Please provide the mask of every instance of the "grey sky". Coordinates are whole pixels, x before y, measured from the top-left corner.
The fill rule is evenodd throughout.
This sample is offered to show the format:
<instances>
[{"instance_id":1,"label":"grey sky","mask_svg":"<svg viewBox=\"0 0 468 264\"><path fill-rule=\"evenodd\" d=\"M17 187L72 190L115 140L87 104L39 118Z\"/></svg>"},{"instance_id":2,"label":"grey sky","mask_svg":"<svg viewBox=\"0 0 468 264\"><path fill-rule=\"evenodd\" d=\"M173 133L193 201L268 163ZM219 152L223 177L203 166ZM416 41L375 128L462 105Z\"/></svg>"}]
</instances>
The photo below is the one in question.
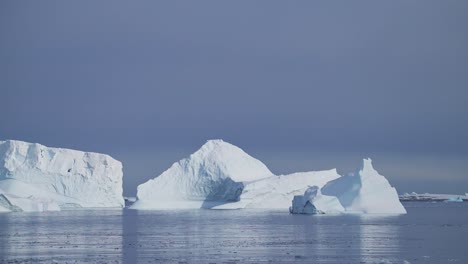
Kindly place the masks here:
<instances>
[{"instance_id":1,"label":"grey sky","mask_svg":"<svg viewBox=\"0 0 468 264\"><path fill-rule=\"evenodd\" d=\"M361 156L372 156L378 169L402 191L468 192L468 138L468 108L466 104L468 97L468 2L464 1L216 1L66 1L0 1L0 138L18 139L50 145L108 153L124 162L125 170L125 194L133 194L138 183L157 175L175 161L189 154L210 138L222 138L239 146L262 160L276 173L337 167L344 172L355 168Z\"/></svg>"}]
</instances>

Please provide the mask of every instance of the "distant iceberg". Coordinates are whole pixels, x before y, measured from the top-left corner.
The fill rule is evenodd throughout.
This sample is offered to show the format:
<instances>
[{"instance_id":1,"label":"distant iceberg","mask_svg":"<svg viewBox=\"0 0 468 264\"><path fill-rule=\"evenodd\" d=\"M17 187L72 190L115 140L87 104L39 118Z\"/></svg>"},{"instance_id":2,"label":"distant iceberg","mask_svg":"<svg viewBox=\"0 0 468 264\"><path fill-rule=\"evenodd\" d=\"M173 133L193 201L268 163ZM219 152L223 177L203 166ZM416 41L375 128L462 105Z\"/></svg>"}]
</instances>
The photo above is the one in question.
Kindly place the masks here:
<instances>
[{"instance_id":1,"label":"distant iceberg","mask_svg":"<svg viewBox=\"0 0 468 264\"><path fill-rule=\"evenodd\" d=\"M124 204L122 193L122 164L108 155L57 148L51 148L38 144L19 141L9 140L0 142L0 211L55 211L65 208L115 207L122 208Z\"/></svg>"},{"instance_id":2,"label":"distant iceberg","mask_svg":"<svg viewBox=\"0 0 468 264\"><path fill-rule=\"evenodd\" d=\"M468 200L468 194L463 195L455 194L433 194L427 193L423 194L419 194L415 192L411 192L413 193L406 193L402 195L399 196L400 200L403 201L436 201L441 202L451 200L460 201Z\"/></svg>"},{"instance_id":3,"label":"distant iceberg","mask_svg":"<svg viewBox=\"0 0 468 264\"><path fill-rule=\"evenodd\" d=\"M459 195L458 197L454 198L456 197L451 197L448 199L444 201L446 202L463 202L463 200Z\"/></svg>"},{"instance_id":4,"label":"distant iceberg","mask_svg":"<svg viewBox=\"0 0 468 264\"><path fill-rule=\"evenodd\" d=\"M356 172L336 179L329 182L320 190L316 187L311 188L302 196L295 197L292 203L291 213L327 213L327 211L335 211L339 208L343 208L342 212L350 213L395 214L406 214L406 210L401 203L395 188L391 186L386 178L378 173L373 167L371 159L364 159L361 168ZM338 201L340 206L335 203Z\"/></svg>"}]
</instances>

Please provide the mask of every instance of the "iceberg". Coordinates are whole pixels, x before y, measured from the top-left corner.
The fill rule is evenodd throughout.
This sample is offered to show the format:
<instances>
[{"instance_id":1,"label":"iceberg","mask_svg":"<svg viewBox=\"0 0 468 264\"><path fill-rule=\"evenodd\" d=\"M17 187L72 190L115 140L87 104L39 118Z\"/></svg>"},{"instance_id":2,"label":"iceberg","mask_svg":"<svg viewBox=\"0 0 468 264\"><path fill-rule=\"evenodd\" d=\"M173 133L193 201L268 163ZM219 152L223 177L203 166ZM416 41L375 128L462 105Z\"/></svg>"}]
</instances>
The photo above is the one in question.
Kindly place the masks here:
<instances>
[{"instance_id":1,"label":"iceberg","mask_svg":"<svg viewBox=\"0 0 468 264\"><path fill-rule=\"evenodd\" d=\"M304 195L298 195L293 197L292 205L289 209L290 213L297 214L336 214L343 213L345 210L339 201L337 197L324 195L321 192L319 186L312 186L307 189Z\"/></svg>"},{"instance_id":2,"label":"iceberg","mask_svg":"<svg viewBox=\"0 0 468 264\"><path fill-rule=\"evenodd\" d=\"M133 209L163 209L186 208L208 208L223 203L237 201L246 183L272 176L271 172L263 163L247 154L242 149L221 140L210 140L189 157L181 160L173 164L170 168L154 179L142 184L137 187L137 201L130 207Z\"/></svg>"},{"instance_id":3,"label":"iceberg","mask_svg":"<svg viewBox=\"0 0 468 264\"><path fill-rule=\"evenodd\" d=\"M249 155L241 149L229 143L219 140L209 140L202 147L187 158L178 161L160 175L138 186L137 191L137 200L129 208L142 210L179 209L204 208L215 209L272 209L287 210L291 207L291 212L296 213L405 213L406 211L399 201L396 191L383 176L379 175L373 168L370 159L364 159L362 168L352 175L340 176L335 169L321 171L301 172L284 175L274 175L265 164Z\"/></svg>"},{"instance_id":4,"label":"iceberg","mask_svg":"<svg viewBox=\"0 0 468 264\"><path fill-rule=\"evenodd\" d=\"M448 199L444 201L446 202L463 202L463 200L460 196L455 198L453 197L452 197Z\"/></svg>"},{"instance_id":5,"label":"iceberg","mask_svg":"<svg viewBox=\"0 0 468 264\"><path fill-rule=\"evenodd\" d=\"M108 155L60 148L51 148L38 144L12 140L0 141L0 211L55 211L66 208L118 207L122 208L124 204L122 184L122 164Z\"/></svg>"},{"instance_id":6,"label":"iceberg","mask_svg":"<svg viewBox=\"0 0 468 264\"><path fill-rule=\"evenodd\" d=\"M402 195L399 196L401 202L402 201L436 201L438 202L450 200L455 200L459 199L464 200L468 200L468 194L463 195L453 194L431 194L427 193L423 194L419 194L414 192L410 193L406 193Z\"/></svg>"},{"instance_id":7,"label":"iceberg","mask_svg":"<svg viewBox=\"0 0 468 264\"><path fill-rule=\"evenodd\" d=\"M407 212L399 200L396 189L392 187L386 178L378 173L372 166L372 160L369 158L363 160L362 166L354 173L333 180L326 184L321 190L322 194L337 197L342 206L344 207L347 213L369 213L392 214L404 214Z\"/></svg>"},{"instance_id":8,"label":"iceberg","mask_svg":"<svg viewBox=\"0 0 468 264\"><path fill-rule=\"evenodd\" d=\"M265 164L249 155L236 146L221 140L209 140L198 150L187 158L175 163L167 170L157 177L138 186L137 191L137 201L129 208L143 210L164 209L199 208L222 209L257 208L280 209L288 209L292 198L296 195L304 193L309 185L315 185L322 186L329 181L340 177L335 170L316 172L304 172L277 176L270 171Z\"/></svg>"}]
</instances>

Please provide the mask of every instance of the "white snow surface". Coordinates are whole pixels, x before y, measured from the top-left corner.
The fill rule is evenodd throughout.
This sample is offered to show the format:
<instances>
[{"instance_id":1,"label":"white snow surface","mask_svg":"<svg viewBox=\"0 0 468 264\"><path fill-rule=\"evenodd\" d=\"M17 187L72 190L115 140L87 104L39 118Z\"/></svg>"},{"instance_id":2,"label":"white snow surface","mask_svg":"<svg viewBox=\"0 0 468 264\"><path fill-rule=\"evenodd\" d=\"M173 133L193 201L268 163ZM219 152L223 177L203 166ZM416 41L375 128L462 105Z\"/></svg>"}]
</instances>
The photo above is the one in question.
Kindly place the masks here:
<instances>
[{"instance_id":1,"label":"white snow surface","mask_svg":"<svg viewBox=\"0 0 468 264\"><path fill-rule=\"evenodd\" d=\"M292 199L295 195L304 193L309 185L323 185L339 176L335 170L316 172L305 172L279 176L275 175L260 161L252 157L236 146L221 140L210 140L188 158L175 163L158 177L138 186L137 196L138 200L130 208L135 209L170 209L193 208L229 209L250 208L287 209L290 205Z\"/></svg>"},{"instance_id":2,"label":"white snow surface","mask_svg":"<svg viewBox=\"0 0 468 264\"><path fill-rule=\"evenodd\" d=\"M321 192L319 186L313 186L309 187L303 195L298 195L293 197L292 205L289 209L291 213L296 214L335 214L344 213L345 210L339 201L337 197L324 195Z\"/></svg>"},{"instance_id":3,"label":"white snow surface","mask_svg":"<svg viewBox=\"0 0 468 264\"><path fill-rule=\"evenodd\" d=\"M224 204L219 206L216 206L212 209L236 209L249 208L272 209L285 209L289 208L291 201L295 195L303 194L309 186L315 185L321 187L330 181L340 177L335 168L331 170L323 171L300 172L287 175L273 176L253 182L248 183L243 190L238 202Z\"/></svg>"},{"instance_id":4,"label":"white snow surface","mask_svg":"<svg viewBox=\"0 0 468 264\"><path fill-rule=\"evenodd\" d=\"M60 210L60 208L81 207L89 208L94 207L124 207L124 202L122 195L122 179L123 175L121 163L107 155L59 148L51 148L38 144L12 140L0 141L0 206L2 211L43 211Z\"/></svg>"},{"instance_id":5,"label":"white snow surface","mask_svg":"<svg viewBox=\"0 0 468 264\"><path fill-rule=\"evenodd\" d=\"M406 211L399 199L396 189L392 187L386 178L378 173L372 166L372 160L369 158L363 160L361 168L354 173L341 177L326 184L321 190L322 194L330 196L336 196L347 213L367 213L390 214L405 214Z\"/></svg>"},{"instance_id":6,"label":"white snow surface","mask_svg":"<svg viewBox=\"0 0 468 264\"><path fill-rule=\"evenodd\" d=\"M137 195L137 201L129 208L142 210L207 208L214 209L240 209L247 208L288 210L295 196L302 196L301 201L296 198L296 205L302 204L302 208L308 203L313 206L315 212L324 213L340 212L355 213L405 213L406 211L399 201L396 191L383 176L379 175L373 168L370 159L365 159L361 169L354 174L341 177L335 169L323 171L303 172L277 176L272 173L263 163L247 154L242 149L221 140L210 140L189 157L173 164L170 168L157 177L138 186Z\"/></svg>"},{"instance_id":7,"label":"white snow surface","mask_svg":"<svg viewBox=\"0 0 468 264\"><path fill-rule=\"evenodd\" d=\"M137 202L133 204L131 208L136 209L156 209L193 208L210 207L215 204L233 201L237 201L244 187L245 183L269 177L273 175L267 167L260 161L252 157L239 148L221 140L210 140L189 157L173 164L170 168L154 179L151 180L138 186L137 191Z\"/></svg>"}]
</instances>

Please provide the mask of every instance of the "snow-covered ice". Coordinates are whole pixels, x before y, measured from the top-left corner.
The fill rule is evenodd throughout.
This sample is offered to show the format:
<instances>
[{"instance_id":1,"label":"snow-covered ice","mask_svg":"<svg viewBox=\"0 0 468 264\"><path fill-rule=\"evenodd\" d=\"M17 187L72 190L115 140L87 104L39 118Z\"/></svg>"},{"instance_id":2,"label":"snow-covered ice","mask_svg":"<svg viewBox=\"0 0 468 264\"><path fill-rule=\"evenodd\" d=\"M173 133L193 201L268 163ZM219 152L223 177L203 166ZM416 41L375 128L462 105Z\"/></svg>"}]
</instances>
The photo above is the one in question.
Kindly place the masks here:
<instances>
[{"instance_id":1,"label":"snow-covered ice","mask_svg":"<svg viewBox=\"0 0 468 264\"><path fill-rule=\"evenodd\" d=\"M157 177L138 186L137 193L137 201L129 208L142 210L195 208L228 209L259 208L266 209L279 209L288 210L295 195L293 208L297 208L312 205L314 212L327 213L337 212L368 213L405 213L406 211L399 201L397 193L384 177L380 175L374 170L370 159L365 159L360 170L353 174L341 177L335 169L323 171L300 172L287 175L275 175L260 161L252 157L236 146L221 140L210 140L189 157L173 164L170 168ZM301 211L310 209L297 209Z\"/></svg>"},{"instance_id":2,"label":"snow-covered ice","mask_svg":"<svg viewBox=\"0 0 468 264\"><path fill-rule=\"evenodd\" d=\"M288 209L294 196L302 194L307 190L309 186L317 186L321 187L330 181L339 177L339 175L335 169L323 171L300 172L287 175L282 175L278 176L274 175L267 178L252 182L247 183L240 196L239 201L232 203L226 203L212 208L214 209L240 209L244 208L273 209Z\"/></svg>"},{"instance_id":3,"label":"snow-covered ice","mask_svg":"<svg viewBox=\"0 0 468 264\"><path fill-rule=\"evenodd\" d=\"M304 194L295 196L292 202L292 206L290 208L290 212L296 214L332 214L343 213L345 210L339 201L335 196L331 196L323 195L320 190L319 186L313 186L308 188Z\"/></svg>"},{"instance_id":4,"label":"snow-covered ice","mask_svg":"<svg viewBox=\"0 0 468 264\"><path fill-rule=\"evenodd\" d=\"M137 196L138 200L130 208L135 209L169 209L192 208L230 209L251 208L288 209L294 195L303 194L308 187L313 185L322 186L329 181L340 177L335 169L326 171L293 173L289 175L275 175L260 161L252 157L236 146L221 140L210 140L188 158L175 163L158 177L138 186Z\"/></svg>"},{"instance_id":5,"label":"snow-covered ice","mask_svg":"<svg viewBox=\"0 0 468 264\"><path fill-rule=\"evenodd\" d=\"M404 214L407 212L399 200L396 189L392 187L386 178L378 173L372 166L372 160L369 158L363 160L362 166L354 173L336 179L326 184L322 189L322 194L337 197L341 204L348 213L370 213L393 214Z\"/></svg>"},{"instance_id":6,"label":"snow-covered ice","mask_svg":"<svg viewBox=\"0 0 468 264\"><path fill-rule=\"evenodd\" d=\"M86 208L97 207L124 207L124 201L122 195L122 164L108 155L60 148L50 148L39 144L10 140L0 142L0 208L4 211L45 211L58 210L65 208L82 207Z\"/></svg>"},{"instance_id":7,"label":"snow-covered ice","mask_svg":"<svg viewBox=\"0 0 468 264\"><path fill-rule=\"evenodd\" d=\"M266 178L273 175L270 171L263 163L247 154L242 149L221 140L210 140L189 157L173 164L170 168L154 179L151 180L138 186L137 191L137 201L133 204L131 208L136 209L156 209L195 208L210 207L222 203L238 201L245 184L249 182Z\"/></svg>"}]
</instances>

